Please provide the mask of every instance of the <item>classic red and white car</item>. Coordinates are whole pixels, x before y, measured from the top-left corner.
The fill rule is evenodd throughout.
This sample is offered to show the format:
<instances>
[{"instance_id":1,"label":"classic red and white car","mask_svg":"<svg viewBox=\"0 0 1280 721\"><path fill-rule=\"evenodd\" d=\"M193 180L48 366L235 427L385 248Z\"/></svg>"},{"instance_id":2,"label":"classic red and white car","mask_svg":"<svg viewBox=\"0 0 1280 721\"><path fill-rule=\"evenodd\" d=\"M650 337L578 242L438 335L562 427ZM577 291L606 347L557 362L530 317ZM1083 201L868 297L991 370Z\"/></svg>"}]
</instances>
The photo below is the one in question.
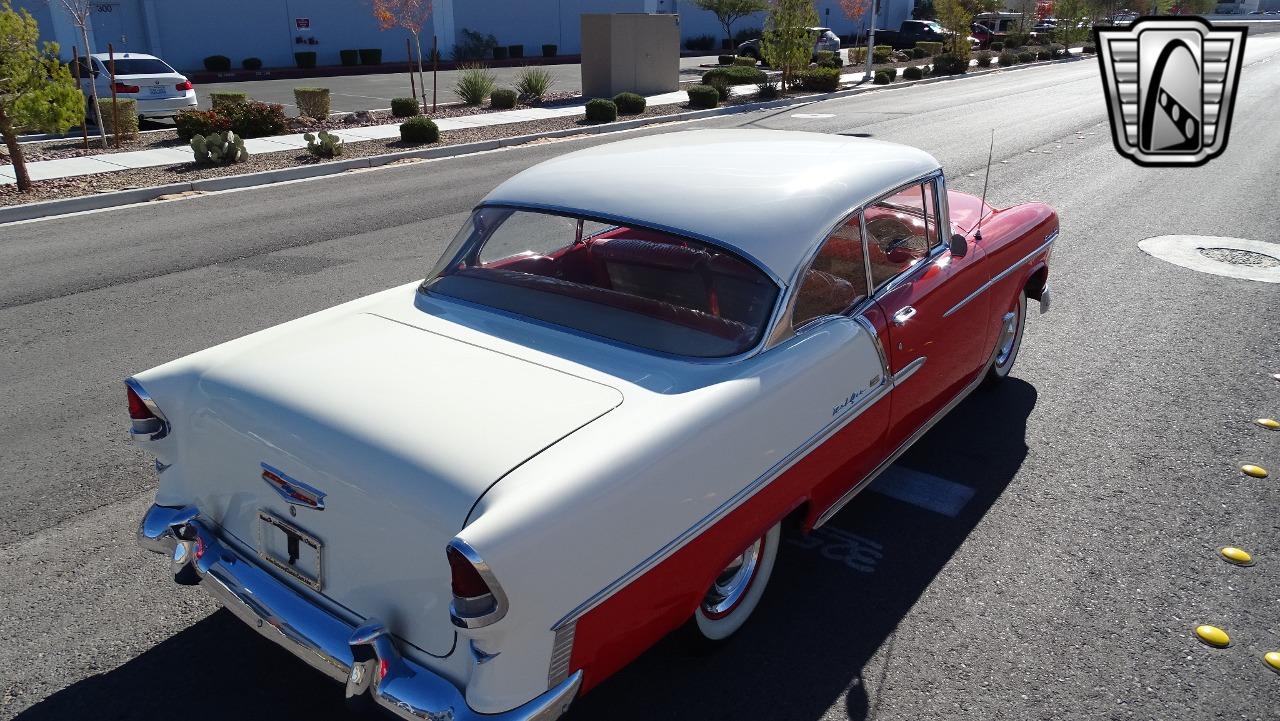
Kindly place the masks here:
<instances>
[{"instance_id":1,"label":"classic red and white car","mask_svg":"<svg viewBox=\"0 0 1280 721\"><path fill-rule=\"evenodd\" d=\"M177 582L200 585L251 626L345 686L349 699L371 699L403 718L551 719L673 629L713 642L733 634L752 613L770 577L785 522L806 531L823 524L980 382L1008 375L1018 353L1029 297L1048 305L1047 264L1059 224L1052 209L1036 202L1000 210L947 188L937 160L921 150L875 140L768 130L706 130L637 138L563 155L515 175L484 198L426 280L375 294L141 372L126 380L133 437L156 458L159 491L138 532L143 547L170 553Z\"/></svg>"}]
</instances>

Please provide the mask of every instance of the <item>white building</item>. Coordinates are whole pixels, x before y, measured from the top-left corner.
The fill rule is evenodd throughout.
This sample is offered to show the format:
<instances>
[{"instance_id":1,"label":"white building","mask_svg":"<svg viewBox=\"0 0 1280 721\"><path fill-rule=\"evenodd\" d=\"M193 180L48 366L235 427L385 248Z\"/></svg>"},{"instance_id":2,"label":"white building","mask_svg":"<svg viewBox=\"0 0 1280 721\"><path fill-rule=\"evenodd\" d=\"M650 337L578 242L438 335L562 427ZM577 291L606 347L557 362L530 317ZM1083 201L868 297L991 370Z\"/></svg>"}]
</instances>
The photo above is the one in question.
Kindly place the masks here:
<instances>
[{"instance_id":1,"label":"white building","mask_svg":"<svg viewBox=\"0 0 1280 721\"><path fill-rule=\"evenodd\" d=\"M161 55L181 70L201 70L205 56L227 55L237 68L245 58L261 58L265 67L293 67L296 51L316 51L318 65L339 65L339 51L346 49L381 48L384 62L404 61L406 32L402 30L380 31L366 0L218 0L213 3L188 0L94 0L90 3L93 51L106 52L108 42L119 52L143 52ZM525 56L541 56L543 44L555 44L559 54L577 54L580 49L579 15L583 13L640 12L679 13L682 38L707 35L720 39L724 31L711 13L697 9L690 0L434 0L434 12L423 32L425 51L436 36L442 57L448 60L464 29L493 35L502 46L523 44ZM84 52L78 32L58 0L15 0L15 6L27 9L38 20L43 38L59 42L66 58L74 45ZM843 16L836 0L815 0L821 22L843 35L866 30L868 17L854 23ZM909 16L915 0L882 0L877 27L895 28ZM762 27L763 14L737 22L733 30Z\"/></svg>"}]
</instances>

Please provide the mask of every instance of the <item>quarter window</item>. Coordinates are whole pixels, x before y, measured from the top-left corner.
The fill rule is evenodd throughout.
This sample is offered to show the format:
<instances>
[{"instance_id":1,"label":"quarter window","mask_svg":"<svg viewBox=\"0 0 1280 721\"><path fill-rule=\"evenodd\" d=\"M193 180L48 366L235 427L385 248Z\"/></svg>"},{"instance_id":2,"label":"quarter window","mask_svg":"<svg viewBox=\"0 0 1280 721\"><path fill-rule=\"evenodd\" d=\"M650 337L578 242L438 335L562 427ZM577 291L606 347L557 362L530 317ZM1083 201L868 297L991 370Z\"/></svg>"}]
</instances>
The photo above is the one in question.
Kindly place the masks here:
<instances>
[{"instance_id":1,"label":"quarter window","mask_svg":"<svg viewBox=\"0 0 1280 721\"><path fill-rule=\"evenodd\" d=\"M868 250L872 287L878 287L923 260L940 241L936 197L933 180L909 186L868 206L865 212L865 221L868 238Z\"/></svg>"},{"instance_id":2,"label":"quarter window","mask_svg":"<svg viewBox=\"0 0 1280 721\"><path fill-rule=\"evenodd\" d=\"M792 326L797 327L813 318L842 313L869 295L864 246L861 230L861 215L856 214L828 237L801 279L792 318Z\"/></svg>"}]
</instances>

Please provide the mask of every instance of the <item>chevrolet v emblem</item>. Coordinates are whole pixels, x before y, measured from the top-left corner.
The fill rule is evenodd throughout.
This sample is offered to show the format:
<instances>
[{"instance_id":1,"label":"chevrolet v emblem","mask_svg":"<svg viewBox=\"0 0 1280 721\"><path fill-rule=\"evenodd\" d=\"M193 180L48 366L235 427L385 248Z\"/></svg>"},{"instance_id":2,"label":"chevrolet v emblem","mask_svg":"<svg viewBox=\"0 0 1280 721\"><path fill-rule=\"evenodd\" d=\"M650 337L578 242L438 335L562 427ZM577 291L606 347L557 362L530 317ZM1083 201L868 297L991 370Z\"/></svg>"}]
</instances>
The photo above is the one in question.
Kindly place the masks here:
<instances>
[{"instance_id":1,"label":"chevrolet v emblem","mask_svg":"<svg viewBox=\"0 0 1280 721\"><path fill-rule=\"evenodd\" d=\"M319 510L325 509L324 499L326 494L317 489L290 477L283 472L262 462L262 479L276 490L287 503Z\"/></svg>"}]
</instances>

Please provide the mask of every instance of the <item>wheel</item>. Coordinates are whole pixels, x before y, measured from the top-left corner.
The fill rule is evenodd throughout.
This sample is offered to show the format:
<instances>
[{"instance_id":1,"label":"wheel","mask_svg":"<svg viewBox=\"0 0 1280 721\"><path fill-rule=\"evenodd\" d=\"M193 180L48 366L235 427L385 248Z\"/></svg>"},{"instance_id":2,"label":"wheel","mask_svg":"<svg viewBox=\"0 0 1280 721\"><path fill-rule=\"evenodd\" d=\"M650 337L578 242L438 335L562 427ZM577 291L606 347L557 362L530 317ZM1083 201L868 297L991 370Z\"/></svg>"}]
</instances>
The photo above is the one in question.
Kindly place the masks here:
<instances>
[{"instance_id":1,"label":"wheel","mask_svg":"<svg viewBox=\"0 0 1280 721\"><path fill-rule=\"evenodd\" d=\"M985 379L987 383L997 383L1008 376L1019 352L1025 323L1027 299L1025 291L1022 291L1003 316L1003 323L996 342Z\"/></svg>"},{"instance_id":2,"label":"wheel","mask_svg":"<svg viewBox=\"0 0 1280 721\"><path fill-rule=\"evenodd\" d=\"M689 626L693 635L705 645L725 640L742 627L756 607L767 585L776 559L781 532L781 524L776 524L725 567L714 581L696 610Z\"/></svg>"}]
</instances>

